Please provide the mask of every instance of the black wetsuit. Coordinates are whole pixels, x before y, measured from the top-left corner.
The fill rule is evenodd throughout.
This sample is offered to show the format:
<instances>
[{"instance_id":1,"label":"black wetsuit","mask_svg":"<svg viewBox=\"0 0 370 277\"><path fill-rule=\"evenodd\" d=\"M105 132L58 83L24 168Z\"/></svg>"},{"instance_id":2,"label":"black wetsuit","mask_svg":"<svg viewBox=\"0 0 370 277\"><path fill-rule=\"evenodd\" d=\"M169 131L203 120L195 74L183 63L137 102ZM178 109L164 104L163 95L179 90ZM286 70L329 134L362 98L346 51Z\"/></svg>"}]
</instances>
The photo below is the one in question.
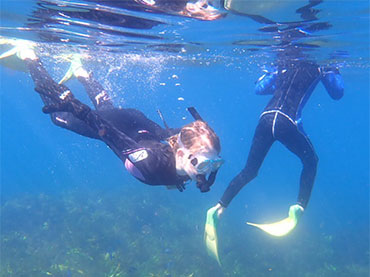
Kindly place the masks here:
<instances>
[{"instance_id":1,"label":"black wetsuit","mask_svg":"<svg viewBox=\"0 0 370 277\"><path fill-rule=\"evenodd\" d=\"M92 110L86 105L77 100L65 85L60 85L53 81L39 60L34 61L26 60L29 69L36 86L35 90L39 92L45 106L43 111L51 114L52 121L57 125L85 136L101 140L107 144L124 163L127 170L134 176L142 182L151 185L157 185L176 186L181 192L184 187L184 182L189 178L180 176L176 172L175 157L171 147L162 141L179 130L164 129L154 122L150 120L140 111L133 109L127 109L115 108L103 88L91 75L87 78L79 77L79 81L83 84L96 110Z\"/></svg>"},{"instance_id":2,"label":"black wetsuit","mask_svg":"<svg viewBox=\"0 0 370 277\"><path fill-rule=\"evenodd\" d=\"M304 209L309 201L316 173L318 158L312 145L309 139L303 130L301 122L301 111L318 82L322 81L330 96L334 99L340 99L343 95L343 86L341 77L337 68L321 68L313 62L301 60L286 60L285 62L281 62L272 70L261 77L256 84L256 94L273 94L273 96L261 115L258 126L256 128L255 133L247 162L244 168L231 182L219 202L222 206L227 207L232 200L241 189L245 185L256 177L264 159L273 143L277 140L283 144L292 152L299 157L303 165L300 181L300 186L298 198L298 202Z\"/></svg>"}]
</instances>

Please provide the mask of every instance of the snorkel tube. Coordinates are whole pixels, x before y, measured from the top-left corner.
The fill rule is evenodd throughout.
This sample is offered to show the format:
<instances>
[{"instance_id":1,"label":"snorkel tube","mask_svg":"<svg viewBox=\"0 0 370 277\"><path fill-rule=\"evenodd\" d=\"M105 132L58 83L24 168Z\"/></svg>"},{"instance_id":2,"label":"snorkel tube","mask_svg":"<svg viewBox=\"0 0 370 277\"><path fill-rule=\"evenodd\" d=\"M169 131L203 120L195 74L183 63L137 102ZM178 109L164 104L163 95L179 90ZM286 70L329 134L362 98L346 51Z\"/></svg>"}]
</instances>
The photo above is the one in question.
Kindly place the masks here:
<instances>
[{"instance_id":1,"label":"snorkel tube","mask_svg":"<svg viewBox=\"0 0 370 277\"><path fill-rule=\"evenodd\" d=\"M207 180L205 175L201 174L198 174L196 177L196 184L197 188L199 188L201 192L208 192L213 184L215 180L218 170L218 168L216 171L212 171L209 176Z\"/></svg>"},{"instance_id":2,"label":"snorkel tube","mask_svg":"<svg viewBox=\"0 0 370 277\"><path fill-rule=\"evenodd\" d=\"M200 190L202 192L208 192L215 181L218 170L219 169L216 170L211 172L207 180L205 174L200 174L196 175L196 185ZM192 116L195 120L199 120L200 121L205 122L198 112L194 107L188 107L187 109L188 111Z\"/></svg>"},{"instance_id":3,"label":"snorkel tube","mask_svg":"<svg viewBox=\"0 0 370 277\"><path fill-rule=\"evenodd\" d=\"M199 120L200 121L205 122L194 107L188 107L187 110L192 116L195 120Z\"/></svg>"}]
</instances>

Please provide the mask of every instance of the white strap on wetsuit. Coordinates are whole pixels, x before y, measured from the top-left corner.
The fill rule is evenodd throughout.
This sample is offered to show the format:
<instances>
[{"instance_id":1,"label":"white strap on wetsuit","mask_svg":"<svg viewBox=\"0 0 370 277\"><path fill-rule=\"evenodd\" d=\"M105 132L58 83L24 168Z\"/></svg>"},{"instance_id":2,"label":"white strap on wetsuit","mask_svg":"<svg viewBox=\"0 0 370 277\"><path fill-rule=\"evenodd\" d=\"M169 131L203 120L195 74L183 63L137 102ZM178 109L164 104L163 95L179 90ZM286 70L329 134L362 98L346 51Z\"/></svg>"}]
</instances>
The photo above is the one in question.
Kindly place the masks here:
<instances>
[{"instance_id":1,"label":"white strap on wetsuit","mask_svg":"<svg viewBox=\"0 0 370 277\"><path fill-rule=\"evenodd\" d=\"M274 138L275 136L275 125L277 117L279 114L283 116L289 120L290 122L296 126L297 126L297 122L295 121L290 117L286 114L279 110L271 110L267 111L264 111L260 116L260 118L267 114L275 114L274 119L272 125L272 134Z\"/></svg>"},{"instance_id":2,"label":"white strap on wetsuit","mask_svg":"<svg viewBox=\"0 0 370 277\"><path fill-rule=\"evenodd\" d=\"M285 117L291 122L295 125L297 125L297 122L295 121L290 117L286 114L279 110L270 110L268 111L264 111L260 116L261 119L263 115L264 116L265 114L276 113L283 115Z\"/></svg>"}]
</instances>

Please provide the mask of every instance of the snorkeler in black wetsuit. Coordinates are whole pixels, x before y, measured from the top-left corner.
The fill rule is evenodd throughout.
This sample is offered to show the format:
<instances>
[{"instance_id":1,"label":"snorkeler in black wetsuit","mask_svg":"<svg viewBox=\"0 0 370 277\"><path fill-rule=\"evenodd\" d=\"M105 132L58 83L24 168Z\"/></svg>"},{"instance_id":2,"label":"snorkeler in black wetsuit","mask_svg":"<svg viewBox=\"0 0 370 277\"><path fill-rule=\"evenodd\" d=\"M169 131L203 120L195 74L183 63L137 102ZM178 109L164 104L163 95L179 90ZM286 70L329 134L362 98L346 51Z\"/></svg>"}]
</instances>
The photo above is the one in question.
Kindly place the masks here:
<instances>
[{"instance_id":1,"label":"snorkeler in black wetsuit","mask_svg":"<svg viewBox=\"0 0 370 277\"><path fill-rule=\"evenodd\" d=\"M276 68L267 72L259 79L256 85L256 93L261 95L268 94L274 95L263 111L256 129L246 164L242 171L231 181L217 205L208 210L205 233L205 240L209 253L219 261L217 247L216 227L219 217L242 188L256 177L261 166L270 148L275 141L279 141L289 150L300 158L303 165L300 181L300 188L296 205L290 206L289 217L281 221L270 224L261 224L247 223L261 229L272 235L283 236L293 230L307 205L311 194L316 174L318 159L314 149L309 139L303 130L301 120L301 112L303 108L319 81L321 81L331 97L337 100L343 96L343 82L337 68L331 68L319 67L315 62L300 60L283 60L277 64Z\"/></svg>"},{"instance_id":2,"label":"snorkeler in black wetsuit","mask_svg":"<svg viewBox=\"0 0 370 277\"><path fill-rule=\"evenodd\" d=\"M303 165L300 181L300 186L297 204L290 206L288 218L272 224L261 224L247 223L251 225L257 227L274 236L284 236L294 229L309 201L316 174L318 158L309 139L303 130L301 119L301 112L319 81L321 81L331 97L336 100L340 99L343 95L343 81L338 68L331 66L319 66L305 54L303 50L311 46L296 42L299 38L306 37L312 32L330 27L329 23L310 23L315 20L312 7L322 2L316 1L309 4L296 11L301 13L303 19L308 21L281 24L270 21L261 17L256 18L261 22L272 24L260 30L273 31L274 39L280 43L276 45L277 58L273 68L266 70L264 75L258 79L255 89L257 94L272 94L273 96L262 113L256 129L246 164L239 174L233 178L217 205L208 210L205 231L205 240L209 253L219 261L217 247L217 238L216 227L219 217L242 188L257 176L259 170L271 146L275 141L279 141L289 150L300 158Z\"/></svg>"},{"instance_id":3,"label":"snorkeler in black wetsuit","mask_svg":"<svg viewBox=\"0 0 370 277\"><path fill-rule=\"evenodd\" d=\"M217 205L208 210L205 232L205 240L209 253L218 260L216 227L219 217L242 188L256 177L261 166L270 148L275 141L279 141L289 150L300 158L303 165L300 180L300 185L297 203L289 208L289 217L281 221L270 224L261 224L247 223L250 225L255 226L274 236L283 236L293 230L307 205L311 194L316 174L318 158L308 137L303 130L301 119L301 112L303 108L319 81L321 81L331 97L336 100L343 96L343 83L338 69L330 67L321 67L312 61L283 59L278 61L275 68L266 72L258 81L255 88L257 95L272 94L273 96L261 114L259 122L256 128L246 165L240 173L233 178Z\"/></svg>"},{"instance_id":4,"label":"snorkeler in black wetsuit","mask_svg":"<svg viewBox=\"0 0 370 277\"><path fill-rule=\"evenodd\" d=\"M75 55L72 60L71 71L76 78L84 85L89 97L95 106L95 110L77 100L72 93L65 85L54 82L45 69L33 50L33 46L24 41L8 42L16 46L4 57L15 54L25 62L35 83L35 89L40 95L45 105L42 111L51 115L51 119L55 124L84 136L101 140L106 143L123 162L127 170L135 177L142 182L151 185L164 185L168 187L177 187L180 191L184 190L187 181L194 180L202 193L210 190L210 186L214 183L217 172L223 161L218 155L221 149L219 139L215 133L193 108L188 109L196 120L180 129L162 128L139 111L134 109L115 108L108 94L96 80L83 68L79 57Z\"/></svg>"},{"instance_id":5,"label":"snorkeler in black wetsuit","mask_svg":"<svg viewBox=\"0 0 370 277\"><path fill-rule=\"evenodd\" d=\"M301 119L301 112L319 81L321 81L331 97L336 100L340 99L343 95L343 81L338 68L331 66L320 66L310 59L303 49L310 46L295 42L300 38L309 36L311 32L329 28L329 23L316 23L286 24L285 29L280 30L278 23L266 28L270 31L275 29L275 38L280 43L276 46L277 58L275 64L271 68L264 70L265 74L258 79L255 88L256 94L263 95L273 94L273 96L261 114L259 123L256 129L252 144L245 167L230 183L219 202L222 207L226 208L241 188L256 177L264 159L273 143L277 140L287 147L290 151L299 157L303 165L300 181L300 186L297 204L302 211L306 208L311 194L316 174L318 158L309 139L303 130ZM313 3L299 9L303 19L315 19L309 16Z\"/></svg>"},{"instance_id":6,"label":"snorkeler in black wetsuit","mask_svg":"<svg viewBox=\"0 0 370 277\"><path fill-rule=\"evenodd\" d=\"M259 79L256 85L256 94L273 94L273 97L265 108L260 117L259 123L256 129L247 162L244 168L232 181L219 202L223 207L227 207L231 201L241 188L256 177L264 159L273 143L278 140L292 152L299 157L303 165L300 182L300 188L297 202L304 210L307 206L315 179L318 159L314 149L309 139L303 130L301 120L301 111L309 98L318 82L322 81L330 96L335 100L340 99L343 95L343 85L341 77L337 68L326 68L320 67L313 62L307 61L289 61L279 63L276 69L272 72L268 72Z\"/></svg>"}]
</instances>

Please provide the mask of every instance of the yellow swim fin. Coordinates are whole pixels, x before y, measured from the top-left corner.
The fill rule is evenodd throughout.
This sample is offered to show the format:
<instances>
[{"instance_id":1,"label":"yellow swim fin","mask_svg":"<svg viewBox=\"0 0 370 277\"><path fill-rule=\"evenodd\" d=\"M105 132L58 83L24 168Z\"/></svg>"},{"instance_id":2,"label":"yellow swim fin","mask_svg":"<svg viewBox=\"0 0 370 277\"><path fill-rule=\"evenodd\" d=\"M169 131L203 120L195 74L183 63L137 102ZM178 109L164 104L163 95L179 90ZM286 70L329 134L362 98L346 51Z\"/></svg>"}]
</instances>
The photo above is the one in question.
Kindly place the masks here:
<instances>
[{"instance_id":1,"label":"yellow swim fin","mask_svg":"<svg viewBox=\"0 0 370 277\"><path fill-rule=\"evenodd\" d=\"M8 50L1 55L0 54L0 59L6 58L17 54L17 50L16 47L13 47L9 50Z\"/></svg>"},{"instance_id":2,"label":"yellow swim fin","mask_svg":"<svg viewBox=\"0 0 370 277\"><path fill-rule=\"evenodd\" d=\"M70 66L68 70L61 80L57 83L61 84L65 83L73 77L78 77L80 76L88 79L89 75L87 72L83 67L81 60L82 57L83 59L83 56L79 54L71 54L69 55L65 55L64 58L69 61L71 62Z\"/></svg>"},{"instance_id":3,"label":"yellow swim fin","mask_svg":"<svg viewBox=\"0 0 370 277\"><path fill-rule=\"evenodd\" d=\"M301 206L297 204L295 205L290 206L289 212L289 216L286 218L280 221L274 223L268 224L258 224L247 222L248 225L254 226L266 232L271 235L281 237L279 236L284 236L293 230L297 224L304 211L303 207L301 207Z\"/></svg>"},{"instance_id":4,"label":"yellow swim fin","mask_svg":"<svg viewBox=\"0 0 370 277\"><path fill-rule=\"evenodd\" d=\"M218 253L218 243L217 232L216 228L218 223L218 214L217 216L218 207L217 206L210 208L207 212L207 217L206 221L205 228L204 238L207 249L209 255L216 259L216 260L221 267L221 265Z\"/></svg>"},{"instance_id":5,"label":"yellow swim fin","mask_svg":"<svg viewBox=\"0 0 370 277\"><path fill-rule=\"evenodd\" d=\"M29 58L33 59L37 58L34 49L37 46L35 42L20 39L16 39L8 38L0 36L0 65L10 68L14 70L27 72L28 70L26 66L23 61L24 59Z\"/></svg>"}]
</instances>

